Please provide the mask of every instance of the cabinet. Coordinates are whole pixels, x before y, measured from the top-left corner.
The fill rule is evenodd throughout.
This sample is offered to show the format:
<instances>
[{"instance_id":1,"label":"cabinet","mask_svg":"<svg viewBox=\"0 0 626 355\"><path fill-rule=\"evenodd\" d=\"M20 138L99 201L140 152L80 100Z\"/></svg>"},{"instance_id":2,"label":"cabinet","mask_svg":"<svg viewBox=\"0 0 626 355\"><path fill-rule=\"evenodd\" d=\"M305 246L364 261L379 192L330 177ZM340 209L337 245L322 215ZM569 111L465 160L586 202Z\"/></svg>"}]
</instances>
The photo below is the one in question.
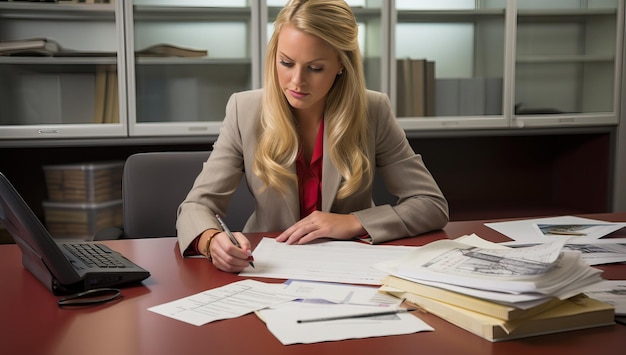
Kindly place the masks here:
<instances>
[{"instance_id":1,"label":"cabinet","mask_svg":"<svg viewBox=\"0 0 626 355\"><path fill-rule=\"evenodd\" d=\"M232 92L259 87L260 69L260 51L258 34L259 20L259 7L257 1L253 1L249 7L245 1L180 1L137 0L125 2L126 21L126 38L129 68L129 136L217 134L224 113L225 103ZM208 55L200 57L147 57L139 55L142 49L159 44L170 44L186 48L206 50Z\"/></svg>"},{"instance_id":2,"label":"cabinet","mask_svg":"<svg viewBox=\"0 0 626 355\"><path fill-rule=\"evenodd\" d=\"M26 55L0 56L0 139L39 138L43 139L56 138L125 136L127 132L125 70L126 64L123 36L122 2L103 4L71 4L8 2L0 2L0 41L44 38L55 40L63 50L50 56L30 56ZM105 95L110 99L105 102Z\"/></svg>"},{"instance_id":3,"label":"cabinet","mask_svg":"<svg viewBox=\"0 0 626 355\"><path fill-rule=\"evenodd\" d=\"M434 109L430 114L408 115L399 118L405 129L444 129L558 127L602 125L616 125L619 121L620 84L623 44L623 1L598 0L526 1L499 1L495 0L431 2L397 0L395 4L391 34L394 38L392 69L390 96L399 103L407 93L402 87L402 58L425 59L435 63L435 82L425 94L434 96ZM408 95L414 99L424 94L413 92Z\"/></svg>"}]
</instances>

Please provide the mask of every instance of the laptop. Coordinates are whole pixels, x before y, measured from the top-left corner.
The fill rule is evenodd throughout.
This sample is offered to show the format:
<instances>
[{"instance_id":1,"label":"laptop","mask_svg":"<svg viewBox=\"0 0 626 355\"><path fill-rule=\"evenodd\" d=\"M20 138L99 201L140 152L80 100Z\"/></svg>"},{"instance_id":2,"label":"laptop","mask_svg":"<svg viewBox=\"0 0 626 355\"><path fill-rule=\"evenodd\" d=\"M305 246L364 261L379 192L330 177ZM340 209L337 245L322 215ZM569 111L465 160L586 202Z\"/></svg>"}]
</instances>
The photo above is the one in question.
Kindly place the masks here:
<instances>
[{"instance_id":1,"label":"laptop","mask_svg":"<svg viewBox=\"0 0 626 355\"><path fill-rule=\"evenodd\" d=\"M149 272L129 260L121 254L100 243L81 241L56 241L33 212L4 174L0 173L0 222L9 232L22 252L22 264L28 270L55 295L71 294L99 288L113 288L140 282L150 276Z\"/></svg>"}]
</instances>

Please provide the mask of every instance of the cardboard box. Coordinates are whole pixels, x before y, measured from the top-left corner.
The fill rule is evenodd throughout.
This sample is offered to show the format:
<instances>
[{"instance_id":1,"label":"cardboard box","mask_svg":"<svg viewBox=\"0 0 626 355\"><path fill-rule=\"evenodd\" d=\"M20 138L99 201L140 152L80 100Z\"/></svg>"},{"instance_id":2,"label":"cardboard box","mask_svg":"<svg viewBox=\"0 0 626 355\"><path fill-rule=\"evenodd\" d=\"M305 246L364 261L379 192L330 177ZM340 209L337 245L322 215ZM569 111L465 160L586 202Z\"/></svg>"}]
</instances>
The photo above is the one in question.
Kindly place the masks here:
<instances>
[{"instance_id":1,"label":"cardboard box","mask_svg":"<svg viewBox=\"0 0 626 355\"><path fill-rule=\"evenodd\" d=\"M43 202L45 221L47 228L55 239L70 239L93 240L96 232L109 227L120 227L123 225L122 204L122 199L99 203L67 203L48 201Z\"/></svg>"},{"instance_id":2,"label":"cardboard box","mask_svg":"<svg viewBox=\"0 0 626 355\"><path fill-rule=\"evenodd\" d=\"M122 174L124 161L117 161L115 162L105 162L81 164L57 165L48 165L43 167L46 179L49 200L57 202L98 202L111 201L121 199L121 186Z\"/></svg>"}]
</instances>

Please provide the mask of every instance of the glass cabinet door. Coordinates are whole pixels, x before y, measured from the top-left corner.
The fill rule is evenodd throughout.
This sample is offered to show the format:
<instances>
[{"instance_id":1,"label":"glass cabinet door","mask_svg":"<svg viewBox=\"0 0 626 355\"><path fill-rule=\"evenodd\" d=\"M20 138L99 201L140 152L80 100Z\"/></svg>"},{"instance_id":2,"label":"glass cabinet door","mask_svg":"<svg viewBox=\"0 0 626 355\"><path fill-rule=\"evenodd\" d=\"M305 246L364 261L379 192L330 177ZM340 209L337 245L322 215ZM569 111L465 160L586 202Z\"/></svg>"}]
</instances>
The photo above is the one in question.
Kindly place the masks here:
<instances>
[{"instance_id":1,"label":"glass cabinet door","mask_svg":"<svg viewBox=\"0 0 626 355\"><path fill-rule=\"evenodd\" d=\"M124 75L124 61L121 4L104 3L94 4L61 1L57 3L41 2L0 2L0 138L50 138L116 136L126 136L125 99Z\"/></svg>"},{"instance_id":2,"label":"glass cabinet door","mask_svg":"<svg viewBox=\"0 0 626 355\"><path fill-rule=\"evenodd\" d=\"M624 12L623 2L616 0L558 0L552 1L526 0L517 2L517 22L515 68L515 119L519 125L530 124L539 125L552 124L587 123L592 124L617 122L619 74L620 57L623 32L617 28L621 21L619 14Z\"/></svg>"},{"instance_id":3,"label":"glass cabinet door","mask_svg":"<svg viewBox=\"0 0 626 355\"><path fill-rule=\"evenodd\" d=\"M385 54L390 50L389 43L386 39L384 27L387 22L383 23L387 17L385 1L381 0L349 0L346 2L350 5L355 16L359 27L359 44L363 58L366 83L367 88L378 91L387 92L388 75L381 69L387 66ZM264 39L264 47L273 33L273 23L279 11L288 2L285 0L267 0L267 4L268 8L266 35ZM263 56L262 61L266 59Z\"/></svg>"},{"instance_id":4,"label":"glass cabinet door","mask_svg":"<svg viewBox=\"0 0 626 355\"><path fill-rule=\"evenodd\" d=\"M504 111L506 84L510 79L506 75L505 37L506 1L495 1L455 0L445 1L395 0L396 22L393 32L395 45L392 63L393 84L390 88L397 115L405 129L418 128L457 128L486 126L490 127L505 126Z\"/></svg>"},{"instance_id":5,"label":"glass cabinet door","mask_svg":"<svg viewBox=\"0 0 626 355\"><path fill-rule=\"evenodd\" d=\"M161 135L194 135L217 134L224 116L226 103L231 93L253 88L256 74L253 69L252 34L256 33L253 12L257 5L249 6L248 1L216 0L135 0L128 6L129 20L127 26L127 46L132 67L129 71L129 114L131 123L129 131L131 136Z\"/></svg>"}]
</instances>

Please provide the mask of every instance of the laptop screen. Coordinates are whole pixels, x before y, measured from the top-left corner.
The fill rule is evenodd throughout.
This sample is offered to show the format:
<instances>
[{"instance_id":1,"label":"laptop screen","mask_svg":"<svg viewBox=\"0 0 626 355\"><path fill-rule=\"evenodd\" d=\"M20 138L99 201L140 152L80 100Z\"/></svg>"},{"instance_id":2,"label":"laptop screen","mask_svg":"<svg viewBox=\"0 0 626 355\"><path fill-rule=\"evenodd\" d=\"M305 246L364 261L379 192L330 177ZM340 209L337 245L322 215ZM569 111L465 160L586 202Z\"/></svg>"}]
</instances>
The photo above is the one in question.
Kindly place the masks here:
<instances>
[{"instance_id":1,"label":"laptop screen","mask_svg":"<svg viewBox=\"0 0 626 355\"><path fill-rule=\"evenodd\" d=\"M63 284L71 284L79 281L80 277L68 261L50 234L10 182L4 174L0 173L0 221L12 236L22 252L24 265L38 278L46 276L37 274L46 271L40 270L43 266Z\"/></svg>"}]
</instances>

